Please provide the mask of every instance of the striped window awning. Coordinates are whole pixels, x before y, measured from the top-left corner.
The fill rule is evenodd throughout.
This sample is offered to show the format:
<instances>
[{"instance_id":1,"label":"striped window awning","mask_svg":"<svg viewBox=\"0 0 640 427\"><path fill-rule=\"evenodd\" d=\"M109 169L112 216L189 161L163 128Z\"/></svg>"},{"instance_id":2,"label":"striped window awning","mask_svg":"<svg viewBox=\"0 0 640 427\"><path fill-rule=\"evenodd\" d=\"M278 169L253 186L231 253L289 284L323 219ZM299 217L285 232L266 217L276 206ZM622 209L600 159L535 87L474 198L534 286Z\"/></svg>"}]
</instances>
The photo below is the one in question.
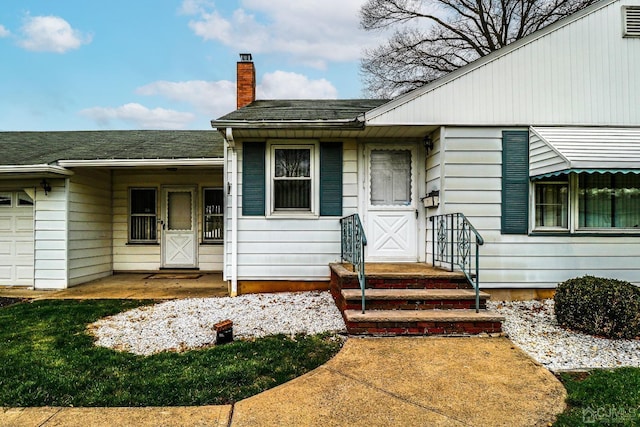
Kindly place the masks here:
<instances>
[{"instance_id":1,"label":"striped window awning","mask_svg":"<svg viewBox=\"0 0 640 427\"><path fill-rule=\"evenodd\" d=\"M529 148L530 168L529 175L533 180L573 173L640 173L640 128L584 127L531 127Z\"/></svg>"}]
</instances>

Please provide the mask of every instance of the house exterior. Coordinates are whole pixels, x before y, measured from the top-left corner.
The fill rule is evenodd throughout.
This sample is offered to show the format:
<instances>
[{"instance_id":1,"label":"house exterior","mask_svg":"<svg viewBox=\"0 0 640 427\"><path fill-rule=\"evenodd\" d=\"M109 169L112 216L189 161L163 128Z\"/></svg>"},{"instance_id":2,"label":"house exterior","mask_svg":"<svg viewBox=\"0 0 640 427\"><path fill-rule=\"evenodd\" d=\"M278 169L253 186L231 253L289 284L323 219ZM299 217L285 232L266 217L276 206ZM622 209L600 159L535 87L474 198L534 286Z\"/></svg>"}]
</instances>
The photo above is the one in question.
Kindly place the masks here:
<instances>
[{"instance_id":1,"label":"house exterior","mask_svg":"<svg viewBox=\"0 0 640 427\"><path fill-rule=\"evenodd\" d=\"M238 110L211 121L215 131L0 132L0 285L62 289L119 272L144 272L175 268L222 272L232 295L258 291L328 289L331 263L341 261L341 218L358 213L366 236L365 261L395 263L434 262L434 215L463 213L484 238L479 265L480 287L501 297L544 297L562 280L586 274L618 278L640 284L640 78L640 0L604 0L395 100L255 100L255 68L250 55L244 54L238 64Z\"/></svg>"},{"instance_id":2,"label":"house exterior","mask_svg":"<svg viewBox=\"0 0 640 427\"><path fill-rule=\"evenodd\" d=\"M340 259L340 217L356 213L360 216L367 239L365 259L370 262L432 262L432 215L462 212L483 236L480 266L481 285L485 290L522 296L541 296L567 278L588 274L612 277L640 283L640 132L640 81L635 70L640 68L640 0L604 0L423 87L388 102L375 100L327 101L319 100L255 101L250 97L241 101L238 110L211 122L227 141L225 161L230 190L227 197L224 271L234 293L290 287L294 284L321 285L329 279L329 263ZM255 77L244 78L241 74L255 72L248 56L239 63L239 81L255 82ZM428 209L420 200L428 194L440 196Z\"/></svg>"},{"instance_id":3,"label":"house exterior","mask_svg":"<svg viewBox=\"0 0 640 427\"><path fill-rule=\"evenodd\" d=\"M119 272L156 271L160 269L188 268L220 272L223 262L223 237L222 217L224 190L223 138L214 131L94 131L90 132L0 132L0 144L3 154L0 163L0 286L26 286L38 289L62 289Z\"/></svg>"}]
</instances>

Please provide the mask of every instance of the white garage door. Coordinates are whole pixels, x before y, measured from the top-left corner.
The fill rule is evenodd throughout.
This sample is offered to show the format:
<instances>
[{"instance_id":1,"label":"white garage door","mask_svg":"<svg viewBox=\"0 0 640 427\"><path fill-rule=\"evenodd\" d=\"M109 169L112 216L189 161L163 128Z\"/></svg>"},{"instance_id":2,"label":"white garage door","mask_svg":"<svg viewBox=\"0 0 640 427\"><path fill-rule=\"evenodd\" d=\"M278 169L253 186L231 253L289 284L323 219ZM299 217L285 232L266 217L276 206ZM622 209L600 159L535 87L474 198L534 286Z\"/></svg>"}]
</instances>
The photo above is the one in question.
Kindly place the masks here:
<instances>
[{"instance_id":1,"label":"white garage door","mask_svg":"<svg viewBox=\"0 0 640 427\"><path fill-rule=\"evenodd\" d=\"M33 234L33 201L24 191L0 191L0 286L33 286L34 239Z\"/></svg>"}]
</instances>

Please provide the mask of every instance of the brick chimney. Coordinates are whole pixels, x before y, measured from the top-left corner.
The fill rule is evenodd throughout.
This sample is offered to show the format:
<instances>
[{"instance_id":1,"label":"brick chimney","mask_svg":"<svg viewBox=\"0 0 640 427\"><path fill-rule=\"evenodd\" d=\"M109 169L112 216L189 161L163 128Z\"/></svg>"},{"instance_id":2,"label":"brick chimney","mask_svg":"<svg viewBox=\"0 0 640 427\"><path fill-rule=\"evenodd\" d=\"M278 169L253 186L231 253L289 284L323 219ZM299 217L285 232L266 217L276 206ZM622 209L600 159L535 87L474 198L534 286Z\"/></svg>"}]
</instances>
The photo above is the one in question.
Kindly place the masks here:
<instances>
[{"instance_id":1,"label":"brick chimney","mask_svg":"<svg viewBox=\"0 0 640 427\"><path fill-rule=\"evenodd\" d=\"M239 109L255 101L255 90L256 86L255 67L250 53L240 53L240 62L237 62L237 108Z\"/></svg>"}]
</instances>

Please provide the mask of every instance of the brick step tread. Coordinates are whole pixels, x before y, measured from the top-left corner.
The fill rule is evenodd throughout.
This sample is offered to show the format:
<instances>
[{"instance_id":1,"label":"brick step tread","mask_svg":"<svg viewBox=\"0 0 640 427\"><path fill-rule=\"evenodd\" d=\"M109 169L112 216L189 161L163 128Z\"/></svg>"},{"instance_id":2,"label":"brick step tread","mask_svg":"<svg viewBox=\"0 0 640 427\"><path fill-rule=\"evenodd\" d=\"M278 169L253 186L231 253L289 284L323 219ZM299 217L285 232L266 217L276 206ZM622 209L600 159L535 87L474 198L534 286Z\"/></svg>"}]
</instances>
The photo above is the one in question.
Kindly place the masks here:
<instances>
[{"instance_id":1,"label":"brick step tread","mask_svg":"<svg viewBox=\"0 0 640 427\"><path fill-rule=\"evenodd\" d=\"M367 269L370 264L368 262L365 266L365 277L368 279L405 279L409 278L432 279L437 279L466 280L464 273L457 271L450 271L438 268L429 267L425 264L416 263L384 264L383 263L375 264L376 267ZM345 267L345 264L333 263L329 267L341 278L357 278L358 272Z\"/></svg>"},{"instance_id":2,"label":"brick step tread","mask_svg":"<svg viewBox=\"0 0 640 427\"><path fill-rule=\"evenodd\" d=\"M380 288L376 289L365 289L365 300L422 300L426 301L445 300L475 300L475 290L471 289L389 289ZM361 300L363 292L359 289L341 289L342 296L346 300ZM485 300L490 299L490 294L480 291L479 294L481 300Z\"/></svg>"},{"instance_id":3,"label":"brick step tread","mask_svg":"<svg viewBox=\"0 0 640 427\"><path fill-rule=\"evenodd\" d=\"M504 316L488 310L481 310L477 314L475 310L459 309L454 309L450 310L371 310L367 311L363 314L360 310L345 310L344 313L345 320L349 322L453 322L500 322L504 321Z\"/></svg>"}]
</instances>

